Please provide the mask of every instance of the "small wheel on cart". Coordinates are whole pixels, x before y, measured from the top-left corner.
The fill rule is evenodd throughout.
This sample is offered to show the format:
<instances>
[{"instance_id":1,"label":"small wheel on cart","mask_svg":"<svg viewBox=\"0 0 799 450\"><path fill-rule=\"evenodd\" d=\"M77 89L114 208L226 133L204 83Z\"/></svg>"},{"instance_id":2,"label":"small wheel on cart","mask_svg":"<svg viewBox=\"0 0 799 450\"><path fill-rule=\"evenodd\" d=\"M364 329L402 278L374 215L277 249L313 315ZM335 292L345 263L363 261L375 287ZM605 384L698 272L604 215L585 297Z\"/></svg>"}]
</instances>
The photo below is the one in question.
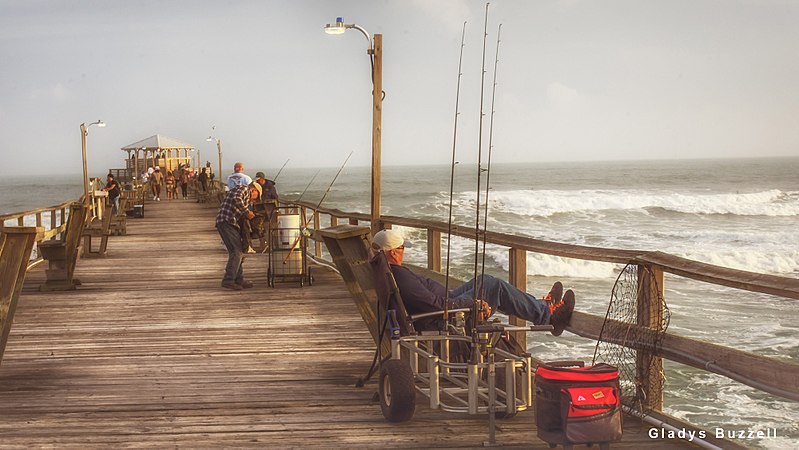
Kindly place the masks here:
<instances>
[{"instance_id":1,"label":"small wheel on cart","mask_svg":"<svg viewBox=\"0 0 799 450\"><path fill-rule=\"evenodd\" d=\"M267 271L267 283L269 287L274 287L274 278L271 271L271 268L268 268Z\"/></svg>"},{"instance_id":2,"label":"small wheel on cart","mask_svg":"<svg viewBox=\"0 0 799 450\"><path fill-rule=\"evenodd\" d=\"M314 279L310 269L308 269L308 285L311 286L313 285Z\"/></svg>"},{"instance_id":3,"label":"small wheel on cart","mask_svg":"<svg viewBox=\"0 0 799 450\"><path fill-rule=\"evenodd\" d=\"M415 410L416 391L415 390L413 373L410 367L406 362L396 359L391 359L382 364L380 373L379 390L379 395L382 413L387 420L391 422L403 422L412 418Z\"/></svg>"}]
</instances>

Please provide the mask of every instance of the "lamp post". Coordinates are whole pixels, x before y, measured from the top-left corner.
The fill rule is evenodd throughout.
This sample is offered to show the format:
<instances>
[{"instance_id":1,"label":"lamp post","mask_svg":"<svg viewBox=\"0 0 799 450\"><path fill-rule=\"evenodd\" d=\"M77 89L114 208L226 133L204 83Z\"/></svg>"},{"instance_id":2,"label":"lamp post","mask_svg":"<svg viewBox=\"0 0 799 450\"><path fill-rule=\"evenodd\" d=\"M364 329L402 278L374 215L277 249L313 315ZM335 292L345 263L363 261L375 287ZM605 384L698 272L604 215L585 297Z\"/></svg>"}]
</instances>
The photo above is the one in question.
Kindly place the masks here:
<instances>
[{"instance_id":1,"label":"lamp post","mask_svg":"<svg viewBox=\"0 0 799 450\"><path fill-rule=\"evenodd\" d=\"M210 142L211 142L215 141L217 146L218 152L218 166L219 170L217 178L221 180L222 172L222 162L221 143L221 139L219 139L210 135L209 135L207 139L206 140Z\"/></svg>"},{"instance_id":2,"label":"lamp post","mask_svg":"<svg viewBox=\"0 0 799 450\"><path fill-rule=\"evenodd\" d=\"M370 217L372 233L379 231L382 227L380 219L381 197L380 189L381 181L381 143L382 101L383 97L382 82L382 34L376 34L373 39L365 29L355 24L345 24L342 17L337 17L335 24L327 24L324 29L327 34L336 35L342 34L348 29L355 29L361 32L366 38L368 42L367 54L369 55L371 64L371 75L373 87L372 94L373 99L372 118L372 156L371 179L371 194Z\"/></svg>"},{"instance_id":3,"label":"lamp post","mask_svg":"<svg viewBox=\"0 0 799 450\"><path fill-rule=\"evenodd\" d=\"M88 124L84 123L80 123L82 155L83 171L84 204L88 204L89 198L88 183L87 154L86 150L87 144L88 128L93 125L97 125L99 127L105 127L107 124L100 120Z\"/></svg>"}]
</instances>

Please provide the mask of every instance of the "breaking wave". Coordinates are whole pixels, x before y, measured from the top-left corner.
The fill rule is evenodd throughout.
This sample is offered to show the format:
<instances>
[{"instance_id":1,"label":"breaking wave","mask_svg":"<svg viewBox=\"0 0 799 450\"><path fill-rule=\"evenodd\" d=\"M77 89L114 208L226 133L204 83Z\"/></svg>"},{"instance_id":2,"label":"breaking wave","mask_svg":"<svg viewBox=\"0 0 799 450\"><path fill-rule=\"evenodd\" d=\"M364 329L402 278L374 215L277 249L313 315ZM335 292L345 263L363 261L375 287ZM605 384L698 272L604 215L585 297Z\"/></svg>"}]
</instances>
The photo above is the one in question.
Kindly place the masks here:
<instances>
[{"instance_id":1,"label":"breaking wave","mask_svg":"<svg viewBox=\"0 0 799 450\"><path fill-rule=\"evenodd\" d=\"M747 193L686 193L627 190L513 190L490 192L490 207L492 211L502 212L531 217L548 217L558 214L613 210L630 210L653 211L658 209L688 214L708 215L713 214L729 214L743 216L799 216L799 192L795 191L784 192L776 188L767 191ZM474 208L475 192L458 193L455 201L460 208Z\"/></svg>"}]
</instances>

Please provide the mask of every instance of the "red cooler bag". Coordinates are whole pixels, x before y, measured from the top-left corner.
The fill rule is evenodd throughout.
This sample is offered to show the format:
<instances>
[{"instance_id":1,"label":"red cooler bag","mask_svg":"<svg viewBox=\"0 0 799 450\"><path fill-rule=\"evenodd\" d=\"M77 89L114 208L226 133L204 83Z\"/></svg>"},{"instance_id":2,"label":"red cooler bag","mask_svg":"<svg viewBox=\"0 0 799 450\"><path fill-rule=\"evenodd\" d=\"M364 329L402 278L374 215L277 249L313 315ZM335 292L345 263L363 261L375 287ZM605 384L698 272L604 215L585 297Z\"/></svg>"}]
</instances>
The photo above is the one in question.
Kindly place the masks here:
<instances>
[{"instance_id":1,"label":"red cooler bag","mask_svg":"<svg viewBox=\"0 0 799 450\"><path fill-rule=\"evenodd\" d=\"M584 444L614 442L622 438L622 415L620 405L619 377L617 368L607 364L601 364L585 367L563 367L554 363L538 366L535 377L535 405L538 437L551 444Z\"/></svg>"}]
</instances>

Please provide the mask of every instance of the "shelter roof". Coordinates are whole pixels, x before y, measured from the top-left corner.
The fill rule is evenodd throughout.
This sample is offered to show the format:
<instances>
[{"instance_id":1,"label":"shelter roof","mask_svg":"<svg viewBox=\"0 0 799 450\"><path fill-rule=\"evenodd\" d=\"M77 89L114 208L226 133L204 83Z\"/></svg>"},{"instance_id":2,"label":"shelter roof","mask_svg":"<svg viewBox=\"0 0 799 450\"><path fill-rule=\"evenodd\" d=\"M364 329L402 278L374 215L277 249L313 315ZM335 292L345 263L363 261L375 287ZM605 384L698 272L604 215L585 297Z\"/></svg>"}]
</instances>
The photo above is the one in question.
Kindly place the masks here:
<instances>
[{"instance_id":1,"label":"shelter roof","mask_svg":"<svg viewBox=\"0 0 799 450\"><path fill-rule=\"evenodd\" d=\"M158 134L157 134L150 137L128 145L122 148L123 151L138 150L179 149L194 149L194 146L176 139Z\"/></svg>"}]
</instances>

